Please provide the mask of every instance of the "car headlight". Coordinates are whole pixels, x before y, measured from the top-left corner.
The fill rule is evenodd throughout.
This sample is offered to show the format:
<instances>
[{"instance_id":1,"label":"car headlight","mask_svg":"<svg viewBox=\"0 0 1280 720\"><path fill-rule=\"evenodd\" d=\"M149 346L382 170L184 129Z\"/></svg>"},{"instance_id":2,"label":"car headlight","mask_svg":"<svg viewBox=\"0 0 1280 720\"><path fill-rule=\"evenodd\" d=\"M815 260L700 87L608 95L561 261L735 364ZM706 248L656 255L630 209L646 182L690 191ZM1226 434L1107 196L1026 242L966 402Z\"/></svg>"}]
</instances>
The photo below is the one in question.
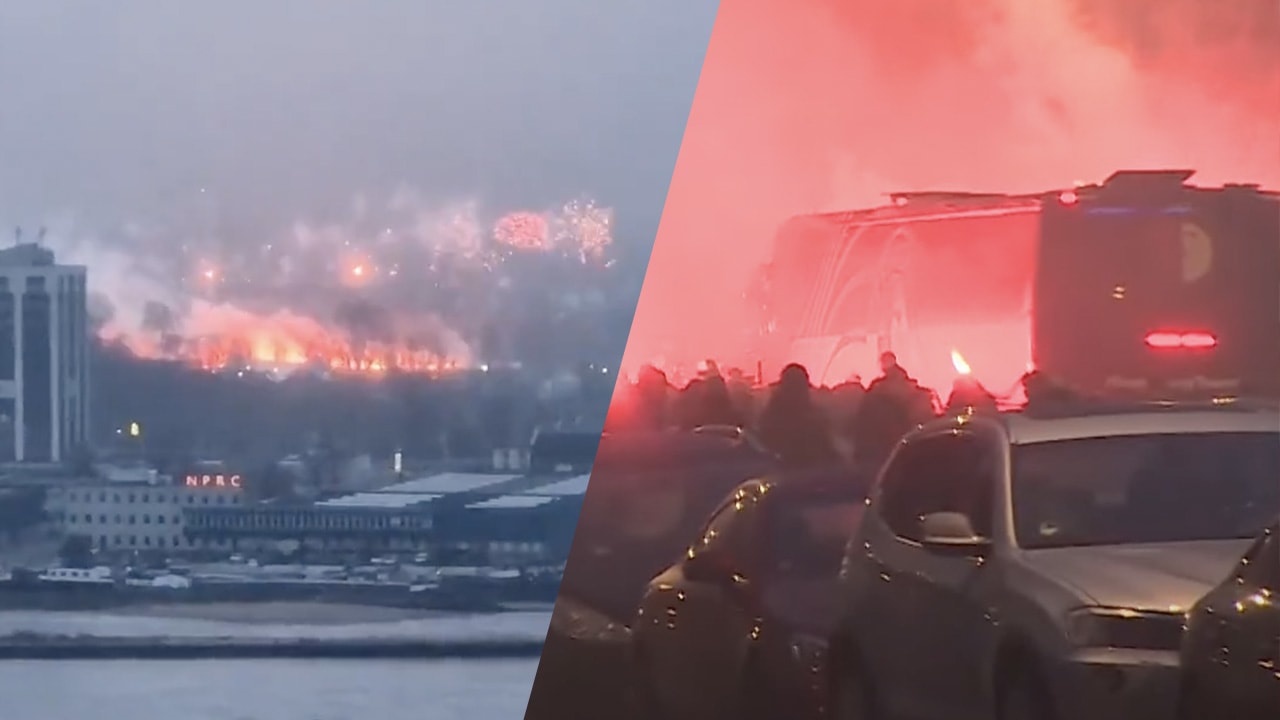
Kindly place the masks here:
<instances>
[{"instance_id":1,"label":"car headlight","mask_svg":"<svg viewBox=\"0 0 1280 720\"><path fill-rule=\"evenodd\" d=\"M1157 650L1179 650L1185 629L1186 617L1182 611L1142 611L1125 608L1089 607L1075 610L1069 614L1066 620L1066 633L1071 643L1078 647L1115 648Z\"/></svg>"}]
</instances>

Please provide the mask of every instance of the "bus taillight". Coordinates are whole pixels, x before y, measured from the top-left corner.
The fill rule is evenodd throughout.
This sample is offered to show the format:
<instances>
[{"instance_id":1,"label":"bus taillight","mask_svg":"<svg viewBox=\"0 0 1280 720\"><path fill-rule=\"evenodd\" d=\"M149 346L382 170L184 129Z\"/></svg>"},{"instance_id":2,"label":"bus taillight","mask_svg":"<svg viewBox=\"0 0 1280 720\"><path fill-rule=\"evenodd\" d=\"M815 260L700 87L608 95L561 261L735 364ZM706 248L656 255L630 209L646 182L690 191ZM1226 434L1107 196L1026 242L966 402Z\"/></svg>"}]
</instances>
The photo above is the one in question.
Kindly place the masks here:
<instances>
[{"instance_id":1,"label":"bus taillight","mask_svg":"<svg viewBox=\"0 0 1280 720\"><path fill-rule=\"evenodd\" d=\"M1180 332L1159 331L1148 334L1145 339L1146 346L1155 349L1194 349L1201 350L1214 348L1217 344L1217 339L1213 334L1204 332Z\"/></svg>"}]
</instances>

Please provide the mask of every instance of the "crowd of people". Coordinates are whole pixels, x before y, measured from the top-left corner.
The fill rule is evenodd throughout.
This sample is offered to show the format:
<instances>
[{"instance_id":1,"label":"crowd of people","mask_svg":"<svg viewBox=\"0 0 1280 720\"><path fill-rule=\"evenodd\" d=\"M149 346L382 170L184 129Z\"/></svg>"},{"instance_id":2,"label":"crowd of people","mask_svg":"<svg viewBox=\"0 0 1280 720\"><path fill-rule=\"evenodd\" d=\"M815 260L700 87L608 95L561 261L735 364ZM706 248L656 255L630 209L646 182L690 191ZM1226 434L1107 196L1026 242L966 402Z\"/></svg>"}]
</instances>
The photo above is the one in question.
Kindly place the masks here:
<instances>
[{"instance_id":1,"label":"crowd of people","mask_svg":"<svg viewBox=\"0 0 1280 720\"><path fill-rule=\"evenodd\" d=\"M916 426L940 415L962 411L997 412L997 398L970 377L959 377L945 401L932 389L923 386L902 367L893 353L887 352L880 357L881 375L865 385L858 376L833 387L814 387L806 368L796 363L784 368L776 382L764 388L735 369L722 373L713 361L707 361L698 376L682 387L676 387L661 370L651 366L642 369L633 382L619 389L604 429L610 433L726 425L747 428L787 465L803 467L847 462L866 467L879 466L899 439Z\"/></svg>"}]
</instances>

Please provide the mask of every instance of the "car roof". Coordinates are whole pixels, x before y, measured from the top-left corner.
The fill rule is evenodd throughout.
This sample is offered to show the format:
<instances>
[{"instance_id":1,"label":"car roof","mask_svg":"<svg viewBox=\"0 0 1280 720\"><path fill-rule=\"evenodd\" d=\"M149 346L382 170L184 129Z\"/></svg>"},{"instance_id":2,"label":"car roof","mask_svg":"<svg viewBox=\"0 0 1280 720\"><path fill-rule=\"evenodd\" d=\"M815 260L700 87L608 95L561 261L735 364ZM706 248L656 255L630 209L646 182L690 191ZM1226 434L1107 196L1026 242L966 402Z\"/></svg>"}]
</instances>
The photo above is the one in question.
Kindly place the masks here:
<instances>
[{"instance_id":1,"label":"car roof","mask_svg":"<svg viewBox=\"0 0 1280 720\"><path fill-rule=\"evenodd\" d=\"M1209 433L1280 433L1280 414L1272 412L1205 411L1191 412L1154 412L1043 419L1011 416L1006 426L1012 444L1030 444L1049 441L1136 435Z\"/></svg>"},{"instance_id":2,"label":"car roof","mask_svg":"<svg viewBox=\"0 0 1280 720\"><path fill-rule=\"evenodd\" d=\"M1078 439L1165 434L1236 433L1271 433L1280 435L1280 412L1269 408L1246 408L1160 407L1144 406L1139 408L1093 412L1083 410L1073 413L1042 415L1013 412L992 416L975 415L962 418L947 418L925 426L925 431L931 426L954 427L968 423L1000 425L1011 444L1018 445Z\"/></svg>"}]
</instances>

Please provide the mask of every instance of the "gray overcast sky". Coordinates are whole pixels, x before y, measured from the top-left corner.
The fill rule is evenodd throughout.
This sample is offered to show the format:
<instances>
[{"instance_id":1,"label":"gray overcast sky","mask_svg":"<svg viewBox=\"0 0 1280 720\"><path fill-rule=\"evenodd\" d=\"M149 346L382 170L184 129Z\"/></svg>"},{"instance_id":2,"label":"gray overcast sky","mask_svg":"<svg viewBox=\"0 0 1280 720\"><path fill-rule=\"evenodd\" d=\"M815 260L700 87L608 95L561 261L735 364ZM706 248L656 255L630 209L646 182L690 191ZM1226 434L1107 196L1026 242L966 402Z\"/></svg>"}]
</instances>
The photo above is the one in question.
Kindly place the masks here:
<instances>
[{"instance_id":1,"label":"gray overcast sky","mask_svg":"<svg viewBox=\"0 0 1280 720\"><path fill-rule=\"evenodd\" d=\"M300 0L118 0L97 3L66 0L3 0L0 14L0 218L33 223L48 212L69 211L105 218L146 217L206 186L217 193L221 209L245 215L240 222L277 224L301 215L323 218L332 207L346 209L357 192L389 192L402 182L440 198L477 195L489 207L544 206L585 190L619 210L621 226L650 234L630 241L651 242L716 11L716 0L366 0L355 2Z\"/></svg>"}]
</instances>

